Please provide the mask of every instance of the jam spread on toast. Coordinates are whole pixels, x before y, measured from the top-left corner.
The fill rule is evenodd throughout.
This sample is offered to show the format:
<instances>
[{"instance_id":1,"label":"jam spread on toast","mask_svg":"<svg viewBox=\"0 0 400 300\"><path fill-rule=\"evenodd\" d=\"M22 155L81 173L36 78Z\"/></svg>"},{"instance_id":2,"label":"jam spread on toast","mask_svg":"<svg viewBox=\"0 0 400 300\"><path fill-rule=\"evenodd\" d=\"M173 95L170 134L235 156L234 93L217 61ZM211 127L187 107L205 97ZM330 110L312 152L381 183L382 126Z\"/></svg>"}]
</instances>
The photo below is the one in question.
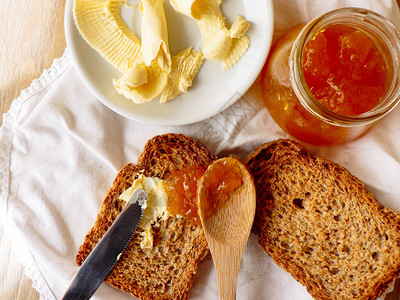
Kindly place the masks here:
<instances>
[{"instance_id":1,"label":"jam spread on toast","mask_svg":"<svg viewBox=\"0 0 400 300\"><path fill-rule=\"evenodd\" d=\"M201 226L201 222L198 214L197 195L197 191L198 181L205 171L204 167L196 165L190 165L181 170L173 171L166 176L166 191L168 200L167 203L167 210L172 214L180 215L185 217L195 224Z\"/></svg>"}]
</instances>

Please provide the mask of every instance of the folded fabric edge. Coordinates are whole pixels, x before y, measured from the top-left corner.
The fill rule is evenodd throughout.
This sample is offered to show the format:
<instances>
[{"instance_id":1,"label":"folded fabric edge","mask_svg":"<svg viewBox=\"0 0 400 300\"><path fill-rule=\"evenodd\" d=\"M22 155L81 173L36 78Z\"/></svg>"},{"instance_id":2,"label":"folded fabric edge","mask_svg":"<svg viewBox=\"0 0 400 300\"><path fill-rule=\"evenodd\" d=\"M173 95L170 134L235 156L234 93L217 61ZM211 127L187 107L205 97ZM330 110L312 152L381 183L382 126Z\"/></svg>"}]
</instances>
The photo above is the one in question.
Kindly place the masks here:
<instances>
[{"instance_id":1,"label":"folded fabric edge","mask_svg":"<svg viewBox=\"0 0 400 300\"><path fill-rule=\"evenodd\" d=\"M0 129L0 170L3 170L0 174L0 215L2 220L6 217L7 207L7 200L9 192L9 181L10 175L9 171L10 163L10 156L12 148L13 130L14 124L17 120L19 112L24 103L37 93L41 91L47 87L70 66L70 62L68 49L66 49L62 57L54 59L52 66L48 69L44 70L40 78L33 80L30 86L22 91L19 97L13 100L9 109L8 112L3 114L3 123Z\"/></svg>"},{"instance_id":2,"label":"folded fabric edge","mask_svg":"<svg viewBox=\"0 0 400 300\"><path fill-rule=\"evenodd\" d=\"M33 286L39 293L42 299L56 299L39 270L32 255L24 246L18 244L18 232L14 232L12 224L9 224L8 217L8 202L10 182L10 157L12 149L12 145L14 126L22 106L32 97L37 93L45 89L71 65L69 55L68 49L65 49L63 55L59 58L54 59L52 66L48 69L44 70L41 76L37 79L33 80L29 87L23 90L18 98L14 99L11 104L9 111L3 114L3 123L0 129L0 218L0 222L4 229L5 236L13 245L13 249L18 253L18 259L25 268L25 273L33 281Z\"/></svg>"},{"instance_id":3,"label":"folded fabric edge","mask_svg":"<svg viewBox=\"0 0 400 300\"><path fill-rule=\"evenodd\" d=\"M56 300L56 297L51 290L36 264L34 257L24 245L18 238L18 231L12 229L12 225L4 226L4 236L12 245L12 250L17 254L17 258L20 263L24 266L25 275L32 280L32 287L40 294L40 299L49 300Z\"/></svg>"}]
</instances>

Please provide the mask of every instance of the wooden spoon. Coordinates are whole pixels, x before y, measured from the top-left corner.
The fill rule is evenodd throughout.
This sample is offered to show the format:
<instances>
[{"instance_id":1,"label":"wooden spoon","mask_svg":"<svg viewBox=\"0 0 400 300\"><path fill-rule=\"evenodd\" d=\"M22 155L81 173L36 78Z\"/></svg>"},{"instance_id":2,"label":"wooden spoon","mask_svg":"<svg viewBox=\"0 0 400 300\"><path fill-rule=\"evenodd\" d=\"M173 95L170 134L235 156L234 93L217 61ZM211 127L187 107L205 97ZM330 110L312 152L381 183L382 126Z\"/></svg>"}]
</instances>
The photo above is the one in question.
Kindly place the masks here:
<instances>
[{"instance_id":1,"label":"wooden spoon","mask_svg":"<svg viewBox=\"0 0 400 300\"><path fill-rule=\"evenodd\" d=\"M256 193L253 178L243 163L233 158L222 158L210 165L199 181L198 190L199 215L211 253L217 274L219 293L219 299L229 300L236 299L236 287L239 268L251 229L255 214L256 202Z\"/></svg>"}]
</instances>

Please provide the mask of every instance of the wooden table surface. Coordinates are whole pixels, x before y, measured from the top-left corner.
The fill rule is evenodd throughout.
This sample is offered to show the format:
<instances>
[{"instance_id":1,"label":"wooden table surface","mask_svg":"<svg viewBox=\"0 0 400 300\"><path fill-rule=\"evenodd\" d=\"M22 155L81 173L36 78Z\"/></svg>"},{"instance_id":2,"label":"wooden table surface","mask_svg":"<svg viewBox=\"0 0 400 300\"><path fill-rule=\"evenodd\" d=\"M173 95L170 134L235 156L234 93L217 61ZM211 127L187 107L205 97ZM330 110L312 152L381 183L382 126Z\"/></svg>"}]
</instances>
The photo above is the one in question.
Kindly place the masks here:
<instances>
[{"instance_id":1,"label":"wooden table surface","mask_svg":"<svg viewBox=\"0 0 400 300\"><path fill-rule=\"evenodd\" d=\"M12 100L18 97L22 90L28 87L32 81L40 76L44 69L50 68L55 58L59 58L64 52L66 45L64 36L63 19L65 0L0 0L1 7L0 12L1 43L0 44L1 50L0 99L0 125L2 121L2 114L8 111ZM38 293L33 289L31 280L25 275L23 266L18 261L12 245L4 236L3 230L0 226L0 299L22 299L26 300L39 299ZM400 280L398 280L395 291L386 297L386 300L400 300Z\"/></svg>"},{"instance_id":2,"label":"wooden table surface","mask_svg":"<svg viewBox=\"0 0 400 300\"><path fill-rule=\"evenodd\" d=\"M44 69L50 68L54 59L62 56L66 47L63 18L65 5L65 0L0 0L0 25L1 30L0 55L1 70L0 77L0 123L2 125L3 113L7 112L13 99L17 98L23 89L27 88L34 79L39 78ZM32 286L32 282L25 274L24 268L18 261L11 243L5 238L2 227L0 225L0 300L30 300L39 299L39 295Z\"/></svg>"}]
</instances>

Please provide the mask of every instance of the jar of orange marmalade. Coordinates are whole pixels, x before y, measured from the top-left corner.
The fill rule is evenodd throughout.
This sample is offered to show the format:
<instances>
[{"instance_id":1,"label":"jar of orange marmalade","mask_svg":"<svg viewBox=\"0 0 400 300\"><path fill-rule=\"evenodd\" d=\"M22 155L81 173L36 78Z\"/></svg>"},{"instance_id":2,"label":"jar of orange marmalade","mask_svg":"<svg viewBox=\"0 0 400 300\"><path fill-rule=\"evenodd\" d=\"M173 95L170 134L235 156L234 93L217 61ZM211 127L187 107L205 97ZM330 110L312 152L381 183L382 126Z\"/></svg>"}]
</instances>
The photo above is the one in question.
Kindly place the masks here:
<instances>
[{"instance_id":1,"label":"jar of orange marmalade","mask_svg":"<svg viewBox=\"0 0 400 300\"><path fill-rule=\"evenodd\" d=\"M307 24L295 26L278 39L271 49L269 56L262 72L261 80L263 99L272 117L281 128L298 140L315 145L329 145L347 142L360 136L374 123L393 109L400 99L400 32L385 18L371 11L355 8L345 8L332 11L316 18Z\"/></svg>"}]
</instances>

